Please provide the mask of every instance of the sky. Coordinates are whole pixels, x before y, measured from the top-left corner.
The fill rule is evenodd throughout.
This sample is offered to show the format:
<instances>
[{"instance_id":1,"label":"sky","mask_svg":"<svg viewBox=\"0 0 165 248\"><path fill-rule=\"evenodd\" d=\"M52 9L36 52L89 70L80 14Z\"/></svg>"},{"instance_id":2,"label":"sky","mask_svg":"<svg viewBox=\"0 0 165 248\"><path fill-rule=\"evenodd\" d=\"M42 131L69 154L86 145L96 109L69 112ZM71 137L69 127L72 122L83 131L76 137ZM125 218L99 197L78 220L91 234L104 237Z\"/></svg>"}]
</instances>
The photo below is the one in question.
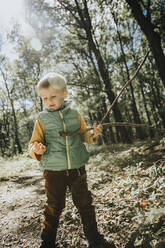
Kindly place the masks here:
<instances>
[{"instance_id":1,"label":"sky","mask_svg":"<svg viewBox=\"0 0 165 248\"><path fill-rule=\"evenodd\" d=\"M12 22L12 18L14 18L19 22L21 22L23 18L24 14L24 0L4 0L6 1L0 0L0 27L2 32L6 31L6 29L10 29Z\"/></svg>"},{"instance_id":2,"label":"sky","mask_svg":"<svg viewBox=\"0 0 165 248\"><path fill-rule=\"evenodd\" d=\"M6 34L8 33L12 30L13 24L14 23L19 23L22 32L21 32L24 37L28 39L31 46L33 48L37 51L40 51L42 47L42 44L38 38L36 37L35 32L31 26L25 21L25 4L24 0L0 0L0 38L3 42L2 50L1 52L8 56L10 60L12 60L17 59L17 55L14 50L14 48L8 41L7 43Z\"/></svg>"},{"instance_id":3,"label":"sky","mask_svg":"<svg viewBox=\"0 0 165 248\"><path fill-rule=\"evenodd\" d=\"M17 21L18 23L22 24L22 26L26 25L24 17L25 15L25 1L23 0L0 0L0 28L1 32L3 32L7 30L7 29L10 30L12 25L11 26L12 22L13 19ZM55 0L45 0L45 2L49 3L50 7L51 5L52 7ZM26 26L25 28L27 28Z\"/></svg>"},{"instance_id":4,"label":"sky","mask_svg":"<svg viewBox=\"0 0 165 248\"><path fill-rule=\"evenodd\" d=\"M15 1L9 0L4 0L6 1L0 0L0 31L1 41L3 42L3 46L1 48L3 53L7 54L10 58L16 58L16 54L12 51L12 47L5 41L5 36L7 32L11 30L13 18L17 19L18 22L21 22L21 18L23 17L24 13L24 0L13 0Z\"/></svg>"}]
</instances>

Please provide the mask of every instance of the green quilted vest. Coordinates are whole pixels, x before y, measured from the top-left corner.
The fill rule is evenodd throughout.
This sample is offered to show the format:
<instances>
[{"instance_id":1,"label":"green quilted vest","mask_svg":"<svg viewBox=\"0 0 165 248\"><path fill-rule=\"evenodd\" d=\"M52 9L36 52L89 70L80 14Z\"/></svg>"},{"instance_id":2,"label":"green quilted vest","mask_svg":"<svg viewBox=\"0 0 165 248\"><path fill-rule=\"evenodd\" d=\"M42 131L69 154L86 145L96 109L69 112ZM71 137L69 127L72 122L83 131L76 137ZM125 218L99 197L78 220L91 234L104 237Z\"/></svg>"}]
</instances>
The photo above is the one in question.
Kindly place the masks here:
<instances>
[{"instance_id":1,"label":"green quilted vest","mask_svg":"<svg viewBox=\"0 0 165 248\"><path fill-rule=\"evenodd\" d=\"M81 136L59 136L59 132L74 132L80 130L80 123L78 118L78 114L77 110L70 108L69 106L71 102L64 101L63 107L58 110L45 109L45 110L39 113L39 118L44 125L44 143L47 147L47 149L43 156L43 160L40 161L40 167L44 170L49 170L60 171L70 169L79 168L85 164L89 159L89 154L86 147L83 143Z\"/></svg>"}]
</instances>

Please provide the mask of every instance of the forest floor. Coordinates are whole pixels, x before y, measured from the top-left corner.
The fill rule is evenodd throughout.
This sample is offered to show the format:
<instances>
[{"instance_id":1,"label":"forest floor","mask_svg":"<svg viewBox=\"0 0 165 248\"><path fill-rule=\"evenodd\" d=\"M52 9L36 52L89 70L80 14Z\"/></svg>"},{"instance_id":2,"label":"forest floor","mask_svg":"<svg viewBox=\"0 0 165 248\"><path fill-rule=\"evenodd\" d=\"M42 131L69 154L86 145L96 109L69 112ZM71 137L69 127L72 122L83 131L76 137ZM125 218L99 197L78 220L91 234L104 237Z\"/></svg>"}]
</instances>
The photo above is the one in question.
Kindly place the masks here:
<instances>
[{"instance_id":1,"label":"forest floor","mask_svg":"<svg viewBox=\"0 0 165 248\"><path fill-rule=\"evenodd\" d=\"M165 247L165 227L164 223L165 217L165 204L164 200L165 188L164 178L165 172L165 138L157 141L153 140L148 140L143 142L138 141L133 144L104 145L100 146L94 145L88 147L91 154L90 160L86 166L88 178L89 188L92 192L93 198L93 202L96 208L96 212L99 231L104 234L107 240L112 239L118 248L127 247L127 248L140 247L147 248L154 247L158 248ZM42 174L38 167L38 163L25 154L11 159L0 159L0 247L25 248L35 248L39 247L40 241L40 227L42 220L43 206L45 201L44 186L44 182ZM66 207L63 211L60 220L60 224L57 237L57 242L59 247L68 248L87 248L88 246L84 236L78 212L72 202L69 190L67 194Z\"/></svg>"}]
</instances>

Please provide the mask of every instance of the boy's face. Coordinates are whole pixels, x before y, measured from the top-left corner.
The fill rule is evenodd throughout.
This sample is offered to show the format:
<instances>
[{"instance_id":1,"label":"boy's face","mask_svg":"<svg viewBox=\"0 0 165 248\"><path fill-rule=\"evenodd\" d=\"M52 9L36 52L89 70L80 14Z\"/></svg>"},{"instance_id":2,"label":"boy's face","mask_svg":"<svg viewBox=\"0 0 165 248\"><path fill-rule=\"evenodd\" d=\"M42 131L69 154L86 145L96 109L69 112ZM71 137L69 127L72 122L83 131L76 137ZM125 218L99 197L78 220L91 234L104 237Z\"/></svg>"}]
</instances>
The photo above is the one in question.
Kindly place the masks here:
<instances>
[{"instance_id":1,"label":"boy's face","mask_svg":"<svg viewBox=\"0 0 165 248\"><path fill-rule=\"evenodd\" d=\"M63 89L55 89L54 87L50 86L47 88L41 88L39 91L40 96L42 99L43 103L45 107L53 110L56 110L60 108L62 104L64 99L67 97L68 93L68 91Z\"/></svg>"}]
</instances>

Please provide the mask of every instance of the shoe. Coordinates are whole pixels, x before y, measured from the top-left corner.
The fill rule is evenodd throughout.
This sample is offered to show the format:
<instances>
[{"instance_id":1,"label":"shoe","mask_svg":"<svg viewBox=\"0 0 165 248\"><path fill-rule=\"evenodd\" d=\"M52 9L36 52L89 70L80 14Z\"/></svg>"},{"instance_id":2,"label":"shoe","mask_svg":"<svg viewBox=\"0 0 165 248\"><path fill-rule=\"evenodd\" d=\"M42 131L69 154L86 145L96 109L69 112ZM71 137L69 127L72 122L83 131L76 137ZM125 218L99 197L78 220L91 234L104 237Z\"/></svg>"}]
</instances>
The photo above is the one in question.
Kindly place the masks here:
<instances>
[{"instance_id":1,"label":"shoe","mask_svg":"<svg viewBox=\"0 0 165 248\"><path fill-rule=\"evenodd\" d=\"M111 241L109 243L107 240L103 239L103 240L99 246L96 248L116 248L115 244Z\"/></svg>"},{"instance_id":2,"label":"shoe","mask_svg":"<svg viewBox=\"0 0 165 248\"><path fill-rule=\"evenodd\" d=\"M88 248L116 248L115 244L111 241L111 242L106 241L108 240L103 239L100 244L99 244L96 246L95 247L90 245Z\"/></svg>"},{"instance_id":3,"label":"shoe","mask_svg":"<svg viewBox=\"0 0 165 248\"><path fill-rule=\"evenodd\" d=\"M42 243L40 247L41 248L58 248L55 244L54 242L46 241L42 241Z\"/></svg>"}]
</instances>

